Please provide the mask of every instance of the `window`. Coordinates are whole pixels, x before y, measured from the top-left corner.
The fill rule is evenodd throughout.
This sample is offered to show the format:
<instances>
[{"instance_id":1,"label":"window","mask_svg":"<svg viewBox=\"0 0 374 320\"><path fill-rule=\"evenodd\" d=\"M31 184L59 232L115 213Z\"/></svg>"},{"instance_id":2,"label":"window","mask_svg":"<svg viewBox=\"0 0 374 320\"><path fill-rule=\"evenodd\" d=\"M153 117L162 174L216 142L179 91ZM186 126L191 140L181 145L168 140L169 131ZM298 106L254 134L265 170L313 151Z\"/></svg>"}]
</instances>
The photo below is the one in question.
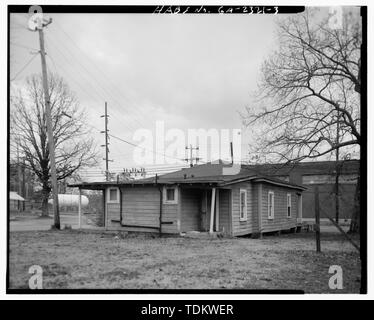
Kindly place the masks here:
<instances>
[{"instance_id":1,"label":"window","mask_svg":"<svg viewBox=\"0 0 374 320\"><path fill-rule=\"evenodd\" d=\"M175 189L172 189L168 188L167 190L166 197L166 201L174 201L175 199Z\"/></svg>"},{"instance_id":2,"label":"window","mask_svg":"<svg viewBox=\"0 0 374 320\"><path fill-rule=\"evenodd\" d=\"M119 201L118 188L109 188L107 194L107 203L118 203Z\"/></svg>"},{"instance_id":3,"label":"window","mask_svg":"<svg viewBox=\"0 0 374 320\"><path fill-rule=\"evenodd\" d=\"M287 195L287 217L290 218L291 216L291 195L289 192Z\"/></svg>"},{"instance_id":4,"label":"window","mask_svg":"<svg viewBox=\"0 0 374 320\"><path fill-rule=\"evenodd\" d=\"M163 203L166 204L177 204L178 202L178 196L177 187L164 187L163 194Z\"/></svg>"},{"instance_id":5,"label":"window","mask_svg":"<svg viewBox=\"0 0 374 320\"><path fill-rule=\"evenodd\" d=\"M246 221L247 219L247 190L243 189L240 189L240 221Z\"/></svg>"},{"instance_id":6,"label":"window","mask_svg":"<svg viewBox=\"0 0 374 320\"><path fill-rule=\"evenodd\" d=\"M274 193L273 191L269 191L268 194L268 219L274 219Z\"/></svg>"}]
</instances>

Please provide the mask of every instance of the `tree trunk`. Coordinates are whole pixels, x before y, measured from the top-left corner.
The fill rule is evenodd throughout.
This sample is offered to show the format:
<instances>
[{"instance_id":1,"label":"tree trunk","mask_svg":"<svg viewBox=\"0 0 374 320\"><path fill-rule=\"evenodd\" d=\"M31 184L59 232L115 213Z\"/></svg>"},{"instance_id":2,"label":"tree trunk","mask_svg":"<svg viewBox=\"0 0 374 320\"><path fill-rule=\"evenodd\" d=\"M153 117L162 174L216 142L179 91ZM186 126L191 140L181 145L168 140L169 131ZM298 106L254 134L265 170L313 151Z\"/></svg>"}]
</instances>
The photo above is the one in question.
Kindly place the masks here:
<instances>
[{"instance_id":1,"label":"tree trunk","mask_svg":"<svg viewBox=\"0 0 374 320\"><path fill-rule=\"evenodd\" d=\"M340 203L339 192L339 174L340 176L339 168L339 164L337 164L336 168L335 185L335 222L338 223L339 223Z\"/></svg>"},{"instance_id":2,"label":"tree trunk","mask_svg":"<svg viewBox=\"0 0 374 320\"><path fill-rule=\"evenodd\" d=\"M357 183L356 188L354 200L354 208L353 212L350 226L349 233L358 233L360 230L360 175L357 179Z\"/></svg>"},{"instance_id":3,"label":"tree trunk","mask_svg":"<svg viewBox=\"0 0 374 320\"><path fill-rule=\"evenodd\" d=\"M43 185L42 196L42 216L48 216L49 212L48 211L48 201L51 190L51 188L49 186Z\"/></svg>"}]
</instances>

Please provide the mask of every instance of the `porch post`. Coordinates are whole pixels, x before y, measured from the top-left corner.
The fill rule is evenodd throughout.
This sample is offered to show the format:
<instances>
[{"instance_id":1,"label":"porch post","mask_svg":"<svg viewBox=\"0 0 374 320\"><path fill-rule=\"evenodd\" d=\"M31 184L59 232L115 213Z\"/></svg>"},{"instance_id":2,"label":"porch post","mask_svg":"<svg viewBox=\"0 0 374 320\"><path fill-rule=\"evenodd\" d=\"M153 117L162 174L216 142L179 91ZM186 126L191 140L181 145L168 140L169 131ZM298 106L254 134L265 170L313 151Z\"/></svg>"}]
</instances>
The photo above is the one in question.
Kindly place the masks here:
<instances>
[{"instance_id":1,"label":"porch post","mask_svg":"<svg viewBox=\"0 0 374 320\"><path fill-rule=\"evenodd\" d=\"M211 203L211 207L210 224L210 228L209 232L212 233L213 233L214 214L215 208L215 202L216 188L212 188L212 194Z\"/></svg>"},{"instance_id":2,"label":"porch post","mask_svg":"<svg viewBox=\"0 0 374 320\"><path fill-rule=\"evenodd\" d=\"M216 217L215 222L215 230L218 231L219 231L219 189L217 189L216 192L216 212L215 219Z\"/></svg>"},{"instance_id":3,"label":"porch post","mask_svg":"<svg viewBox=\"0 0 374 320\"><path fill-rule=\"evenodd\" d=\"M81 188L79 188L79 196L78 211L78 228L81 229Z\"/></svg>"}]
</instances>

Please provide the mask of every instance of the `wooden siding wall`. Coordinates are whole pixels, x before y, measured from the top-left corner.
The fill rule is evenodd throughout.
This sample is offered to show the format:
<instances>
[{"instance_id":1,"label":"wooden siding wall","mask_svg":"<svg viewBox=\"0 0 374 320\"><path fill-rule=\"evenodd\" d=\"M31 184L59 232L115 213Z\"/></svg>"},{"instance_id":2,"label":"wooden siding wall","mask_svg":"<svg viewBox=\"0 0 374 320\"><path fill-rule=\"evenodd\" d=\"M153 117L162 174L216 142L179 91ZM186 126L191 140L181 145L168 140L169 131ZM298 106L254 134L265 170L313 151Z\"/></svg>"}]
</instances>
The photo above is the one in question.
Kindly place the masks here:
<instances>
[{"instance_id":1,"label":"wooden siding wall","mask_svg":"<svg viewBox=\"0 0 374 320\"><path fill-rule=\"evenodd\" d=\"M179 233L178 228L178 204L163 204L162 222L172 222L172 224L163 224L162 227L162 232L165 233ZM179 198L178 201L179 203Z\"/></svg>"},{"instance_id":2,"label":"wooden siding wall","mask_svg":"<svg viewBox=\"0 0 374 320\"><path fill-rule=\"evenodd\" d=\"M258 233L260 232L259 227L259 218L258 209L259 193L261 192L259 189L259 185L254 184L252 190L252 196L251 194L252 200L252 218L251 216L252 222L252 233Z\"/></svg>"},{"instance_id":3,"label":"wooden siding wall","mask_svg":"<svg viewBox=\"0 0 374 320\"><path fill-rule=\"evenodd\" d=\"M134 226L135 227L121 227L119 223L111 220L120 220L120 207L119 203L107 203L107 220L109 228L115 227L119 227L123 230L145 232L158 232L160 212L160 193L157 187L135 187L131 188L122 188L122 224ZM177 224L177 204L162 204L162 221L171 223L162 225L162 233L178 233ZM155 227L153 228L148 228L136 227L138 226L144 226Z\"/></svg>"},{"instance_id":4,"label":"wooden siding wall","mask_svg":"<svg viewBox=\"0 0 374 320\"><path fill-rule=\"evenodd\" d=\"M157 188L143 188L136 187L132 188L126 188L122 189L122 223L126 225L133 225L148 226L159 227L159 207L160 197L159 192Z\"/></svg>"},{"instance_id":5,"label":"wooden siding wall","mask_svg":"<svg viewBox=\"0 0 374 320\"><path fill-rule=\"evenodd\" d=\"M231 190L223 189L219 189L219 230L222 231L227 235L231 235L230 211L231 209Z\"/></svg>"},{"instance_id":6,"label":"wooden siding wall","mask_svg":"<svg viewBox=\"0 0 374 320\"><path fill-rule=\"evenodd\" d=\"M108 227L118 227L120 223L120 204L118 203L107 203L107 213L106 222Z\"/></svg>"},{"instance_id":7,"label":"wooden siding wall","mask_svg":"<svg viewBox=\"0 0 374 320\"><path fill-rule=\"evenodd\" d=\"M296 226L297 218L297 191L286 187L276 186L264 183L262 190L262 232L267 232L284 230L292 228ZM274 194L274 219L268 219L268 192L273 190ZM291 218L287 218L287 193L291 193Z\"/></svg>"},{"instance_id":8,"label":"wooden siding wall","mask_svg":"<svg viewBox=\"0 0 374 320\"><path fill-rule=\"evenodd\" d=\"M246 182L238 184L232 186L232 199L231 203L232 207L232 235L237 236L261 232L268 232L284 230L296 227L297 217L297 191L286 187L277 186L264 183L256 183ZM247 221L240 221L240 189L247 189ZM270 190L274 192L274 219L268 219L268 193ZM287 193L291 193L291 217L287 218ZM261 230L259 230L259 205L261 205ZM261 200L259 199L259 195L261 195Z\"/></svg>"},{"instance_id":9,"label":"wooden siding wall","mask_svg":"<svg viewBox=\"0 0 374 320\"><path fill-rule=\"evenodd\" d=\"M230 190L220 189L219 194L220 215L219 222L219 231L225 229L225 233L236 236L260 232L268 232L289 229L296 226L297 216L297 191L289 188L262 183L262 194L261 231L258 229L259 183L243 182L232 186ZM122 223L126 225L151 226L156 228L125 227L126 230L158 232L159 223L160 195L158 188L153 187L122 188ZM201 211L201 202L202 190L186 189L180 189L179 204L162 204L162 221L171 223L162 225L162 233L179 233L178 226L178 221L180 217L180 232L202 230ZM108 227L120 227L120 203L107 203L107 214L106 221ZM242 222L239 218L240 196L240 189L247 189L247 220ZM268 193L271 189L274 193L274 219L268 219ZM291 213L291 218L287 218L287 193L291 193L292 202ZM207 214L210 216L210 209Z\"/></svg>"},{"instance_id":10,"label":"wooden siding wall","mask_svg":"<svg viewBox=\"0 0 374 320\"><path fill-rule=\"evenodd\" d=\"M178 200L181 201L181 232L196 231L200 231L202 227L201 206L201 198L203 194L203 190L193 189L181 189L181 199Z\"/></svg>"},{"instance_id":11,"label":"wooden siding wall","mask_svg":"<svg viewBox=\"0 0 374 320\"><path fill-rule=\"evenodd\" d=\"M256 231L256 225L254 225L253 217L254 213L254 205L253 192L254 186L249 182L242 182L244 183L239 183L232 186L232 235L235 236L249 234ZM240 189L247 189L247 221L240 221Z\"/></svg>"}]
</instances>

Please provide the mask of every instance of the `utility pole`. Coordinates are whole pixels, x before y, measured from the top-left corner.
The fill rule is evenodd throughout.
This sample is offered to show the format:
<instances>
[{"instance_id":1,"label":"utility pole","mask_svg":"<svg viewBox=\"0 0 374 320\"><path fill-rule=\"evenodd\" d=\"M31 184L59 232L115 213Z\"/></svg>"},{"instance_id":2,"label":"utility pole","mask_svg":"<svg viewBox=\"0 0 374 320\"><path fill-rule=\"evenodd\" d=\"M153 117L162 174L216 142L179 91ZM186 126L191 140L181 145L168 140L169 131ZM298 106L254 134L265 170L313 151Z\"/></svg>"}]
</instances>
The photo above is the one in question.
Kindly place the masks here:
<instances>
[{"instance_id":1,"label":"utility pole","mask_svg":"<svg viewBox=\"0 0 374 320\"><path fill-rule=\"evenodd\" d=\"M58 200L58 192L57 177L55 159L55 147L53 135L52 122L51 110L50 103L50 98L48 86L47 70L46 63L45 55L44 38L43 28L49 25L52 21L52 19L47 20L42 17L38 17L37 25L34 31L38 30L39 36L40 49L42 70L43 86L45 103L45 108L48 140L50 161L51 171L51 179L53 200L54 222L54 227L59 230L60 228L59 205Z\"/></svg>"},{"instance_id":2,"label":"utility pole","mask_svg":"<svg viewBox=\"0 0 374 320\"><path fill-rule=\"evenodd\" d=\"M200 158L198 156L199 147L192 147L191 143L190 146L190 147L185 146L185 161L190 164L190 167L193 167L193 162L194 160L196 165L197 165ZM193 150L197 151L196 152L196 156L194 159L193 154ZM190 155L188 157L188 150L190 151Z\"/></svg>"},{"instance_id":3,"label":"utility pole","mask_svg":"<svg viewBox=\"0 0 374 320\"><path fill-rule=\"evenodd\" d=\"M102 131L100 132L105 134L105 144L100 146L105 147L105 158L102 160L105 160L105 164L106 170L105 169L106 177L106 181L109 181L109 161L113 161L114 160L109 160L109 143L108 138L109 140L108 131L108 118L109 116L107 112L107 102L105 102L105 114L100 117L105 117L105 122L104 131Z\"/></svg>"}]
</instances>

